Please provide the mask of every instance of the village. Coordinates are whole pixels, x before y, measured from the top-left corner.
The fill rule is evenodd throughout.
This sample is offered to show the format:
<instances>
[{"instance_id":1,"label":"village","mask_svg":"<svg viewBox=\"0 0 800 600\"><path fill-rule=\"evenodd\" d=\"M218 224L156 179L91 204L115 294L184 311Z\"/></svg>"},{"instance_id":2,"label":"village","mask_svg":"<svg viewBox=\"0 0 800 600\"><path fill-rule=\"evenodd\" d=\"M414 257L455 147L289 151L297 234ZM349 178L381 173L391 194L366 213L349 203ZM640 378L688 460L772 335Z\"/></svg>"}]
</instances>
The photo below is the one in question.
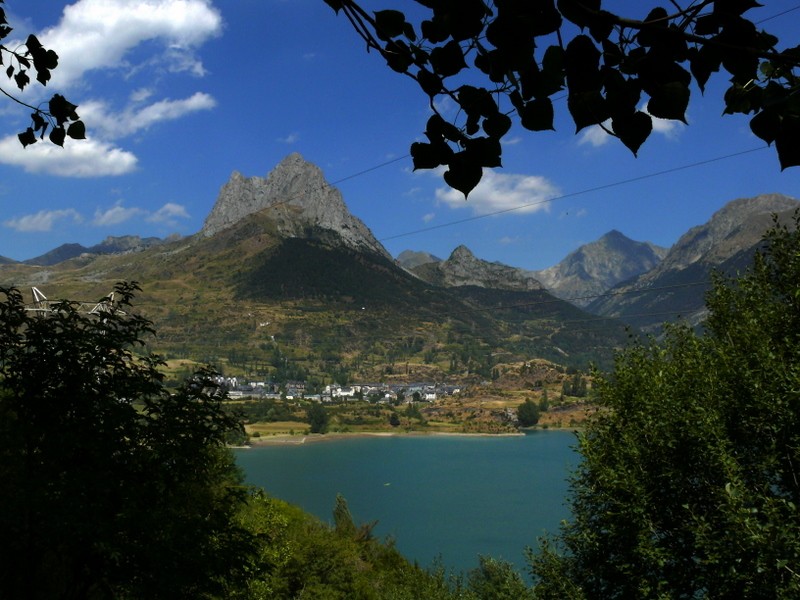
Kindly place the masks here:
<instances>
[{"instance_id":1,"label":"village","mask_svg":"<svg viewBox=\"0 0 800 600\"><path fill-rule=\"evenodd\" d=\"M382 404L396 404L416 402L431 402L459 394L462 390L462 386L431 382L403 383L363 383L347 385L328 384L318 393L307 393L307 386L305 381L289 381L283 384L260 381L243 381L239 378L218 376L215 382L226 390L230 399L261 398L292 400L300 399L325 403L347 401L366 401Z\"/></svg>"}]
</instances>

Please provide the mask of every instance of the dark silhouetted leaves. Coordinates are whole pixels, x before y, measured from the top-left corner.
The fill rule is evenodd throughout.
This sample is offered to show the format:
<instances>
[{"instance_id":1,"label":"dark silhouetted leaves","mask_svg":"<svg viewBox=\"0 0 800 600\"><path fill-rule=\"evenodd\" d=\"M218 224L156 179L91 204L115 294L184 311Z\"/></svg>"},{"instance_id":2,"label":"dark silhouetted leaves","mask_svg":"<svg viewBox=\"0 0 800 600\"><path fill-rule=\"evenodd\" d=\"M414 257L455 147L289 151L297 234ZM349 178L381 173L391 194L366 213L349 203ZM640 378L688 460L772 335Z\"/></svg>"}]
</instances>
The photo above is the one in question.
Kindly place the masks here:
<instances>
[{"instance_id":1,"label":"dark silhouetted leaves","mask_svg":"<svg viewBox=\"0 0 800 600\"><path fill-rule=\"evenodd\" d=\"M649 136L652 131L652 120L650 116L640 111L637 111L631 114L619 116L612 119L612 128L615 134L618 136L625 146L629 148L634 155L637 155L639 148Z\"/></svg>"},{"instance_id":2,"label":"dark silhouetted leaves","mask_svg":"<svg viewBox=\"0 0 800 600\"><path fill-rule=\"evenodd\" d=\"M384 10L375 12L376 32L379 38L386 41L398 36L403 35L406 23L404 14L396 10Z\"/></svg>"},{"instance_id":3,"label":"dark silhouetted leaves","mask_svg":"<svg viewBox=\"0 0 800 600\"><path fill-rule=\"evenodd\" d=\"M53 129L52 130L49 136L50 141L55 144L59 146L63 146L65 139L66 134L65 130L63 126L60 126Z\"/></svg>"},{"instance_id":4,"label":"dark silhouetted leaves","mask_svg":"<svg viewBox=\"0 0 800 600\"><path fill-rule=\"evenodd\" d=\"M731 83L724 96L724 112L753 114L752 131L768 143L775 143L783 168L796 165L800 138L797 134L797 79L800 68L800 47L778 50L778 39L744 15L759 4L753 0L711 0L698 3L660 3L642 19L640 6L630 3L630 14L616 14L603 9L601 0L418 0L420 42L405 15L397 10L375 11L374 23L353 0L325 1L335 10L345 12L369 48L380 48L390 67L414 78L437 111L435 100L444 97L458 104L453 119L437 118L429 122L425 133L430 143L414 144L412 151L415 169L448 165L446 181L466 194L478 183L482 167L500 165L502 140L515 122L531 131L552 130L556 121L557 94L567 88L567 108L578 131L590 125L605 124L635 156L652 131L652 117L685 121L693 82L704 92L712 74L724 69ZM643 98L647 100L647 112L640 110ZM20 61L15 70L28 68Z\"/></svg>"},{"instance_id":5,"label":"dark silhouetted leaves","mask_svg":"<svg viewBox=\"0 0 800 600\"><path fill-rule=\"evenodd\" d=\"M444 174L444 180L448 185L464 194L466 199L470 192L477 186L481 179L482 175L482 166L468 152L462 151L454 155L449 164L449 169Z\"/></svg>"},{"instance_id":6,"label":"dark silhouetted leaves","mask_svg":"<svg viewBox=\"0 0 800 600\"><path fill-rule=\"evenodd\" d=\"M459 44L455 41L451 41L443 46L435 48L430 55L430 61L435 71L443 77L448 77L456 74L467 66L464 57L463 52Z\"/></svg>"},{"instance_id":7,"label":"dark silhouetted leaves","mask_svg":"<svg viewBox=\"0 0 800 600\"><path fill-rule=\"evenodd\" d=\"M24 147L36 143L37 139L33 129L29 127L22 133L18 134L18 138L21 143Z\"/></svg>"},{"instance_id":8,"label":"dark silhouetted leaves","mask_svg":"<svg viewBox=\"0 0 800 600\"><path fill-rule=\"evenodd\" d=\"M85 126L83 122L79 120L74 122L70 124L67 130L67 134L70 138L75 139L86 139L86 133Z\"/></svg>"},{"instance_id":9,"label":"dark silhouetted leaves","mask_svg":"<svg viewBox=\"0 0 800 600\"><path fill-rule=\"evenodd\" d=\"M794 166L800 166L800 145L797 144L800 137L800 117L796 116L792 116L782 119L781 128L776 137L775 142L781 167L782 170Z\"/></svg>"},{"instance_id":10,"label":"dark silhouetted leaves","mask_svg":"<svg viewBox=\"0 0 800 600\"><path fill-rule=\"evenodd\" d=\"M512 125L512 119L505 114L499 113L485 119L483 123L483 129L485 133L491 137L498 139L502 138L510 129Z\"/></svg>"},{"instance_id":11,"label":"dark silhouetted leaves","mask_svg":"<svg viewBox=\"0 0 800 600\"><path fill-rule=\"evenodd\" d=\"M553 123L554 119L554 111L552 101L548 98L541 98L532 100L526 104L520 114L522 126L531 131L541 131L554 129Z\"/></svg>"},{"instance_id":12,"label":"dark silhouetted leaves","mask_svg":"<svg viewBox=\"0 0 800 600\"><path fill-rule=\"evenodd\" d=\"M688 106L690 95L689 88L678 82L671 82L657 87L655 94L651 96L647 106L649 113L653 116L664 119L668 119L679 120L686 123L685 116L685 112Z\"/></svg>"},{"instance_id":13,"label":"dark silhouetted leaves","mask_svg":"<svg viewBox=\"0 0 800 600\"><path fill-rule=\"evenodd\" d=\"M426 69L421 69L417 74L417 80L420 86L427 95L432 97L438 94L442 89L442 82L440 77L432 73Z\"/></svg>"}]
</instances>

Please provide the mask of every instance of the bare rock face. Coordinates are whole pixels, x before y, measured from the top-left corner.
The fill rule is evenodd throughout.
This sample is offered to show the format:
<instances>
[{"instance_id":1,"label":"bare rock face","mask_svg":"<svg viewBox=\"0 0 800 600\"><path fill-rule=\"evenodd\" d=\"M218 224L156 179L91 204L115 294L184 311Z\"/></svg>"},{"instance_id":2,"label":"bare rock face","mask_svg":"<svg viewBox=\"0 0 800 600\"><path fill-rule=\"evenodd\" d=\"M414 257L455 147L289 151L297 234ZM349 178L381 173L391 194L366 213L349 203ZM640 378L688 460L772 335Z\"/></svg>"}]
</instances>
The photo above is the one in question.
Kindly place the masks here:
<instances>
[{"instance_id":1,"label":"bare rock face","mask_svg":"<svg viewBox=\"0 0 800 600\"><path fill-rule=\"evenodd\" d=\"M266 178L257 177L247 178L237 172L233 173L230 180L222 187L212 211L206 219L200 234L209 237L236 224L250 215L264 211L274 223L278 234L286 237L305 238L314 237L316 230L327 230L336 232L344 244L354 250L372 252L391 258L364 223L349 212L339 191L326 181L321 170L296 152L282 160Z\"/></svg>"},{"instance_id":2,"label":"bare rock face","mask_svg":"<svg viewBox=\"0 0 800 600\"><path fill-rule=\"evenodd\" d=\"M420 277L430 283L450 287L471 286L510 291L530 291L544 289L541 284L530 272L495 262L490 262L479 259L465 246L461 245L455 249L446 261L425 263L411 270Z\"/></svg>"},{"instance_id":3,"label":"bare rock face","mask_svg":"<svg viewBox=\"0 0 800 600\"><path fill-rule=\"evenodd\" d=\"M536 277L556 296L569 300L579 306L585 307L592 301L592 297L602 293L619 283L655 268L669 251L647 242L635 242L614 229L596 241L582 246L568 255L564 260L550 268L534 272Z\"/></svg>"}]
</instances>

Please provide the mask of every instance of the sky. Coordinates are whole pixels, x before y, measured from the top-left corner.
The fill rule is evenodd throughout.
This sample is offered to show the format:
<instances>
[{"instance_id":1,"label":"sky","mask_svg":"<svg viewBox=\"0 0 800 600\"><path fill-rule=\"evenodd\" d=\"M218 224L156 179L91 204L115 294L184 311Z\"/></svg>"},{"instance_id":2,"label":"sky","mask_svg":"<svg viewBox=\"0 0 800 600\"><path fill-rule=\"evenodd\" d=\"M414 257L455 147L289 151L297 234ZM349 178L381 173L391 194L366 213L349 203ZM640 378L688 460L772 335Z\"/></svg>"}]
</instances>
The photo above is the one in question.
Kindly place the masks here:
<instances>
[{"instance_id":1,"label":"sky","mask_svg":"<svg viewBox=\"0 0 800 600\"><path fill-rule=\"evenodd\" d=\"M6 0L5 11L14 30L5 45L34 33L61 57L46 89L33 82L19 98L34 106L58 91L74 103L87 128L87 141L68 140L64 149L40 142L23 150L15 135L29 126L29 111L0 98L0 255L17 260L34 258L64 243L97 244L108 236L187 236L199 231L220 190L235 170L248 177L267 175L288 153L297 152L323 170L327 180L339 189L352 213L362 220L393 256L408 248L445 258L462 243L480 258L526 269L542 269L556 264L570 252L614 229L633 239L667 247L733 199L774 192L800 198L800 167L781 172L776 153L750 132L746 116L722 116L725 76L713 76L704 96L694 91L684 123L657 120L654 133L635 158L621 143L594 127L576 133L563 100L556 102L556 132L533 133L514 127L503 148L503 168L488 171L468 200L445 185L440 172L413 170L408 146L421 137L432 109L414 81L391 71L377 53L369 53L343 16L337 16L323 0ZM764 6L748 14L792 47L800 19L799 0L762 0ZM363 0L364 9L420 10L412 0ZM655 2L604 2L641 19ZM0 77L0 87L14 93L13 83ZM445 114L455 109L442 103Z\"/></svg>"}]
</instances>

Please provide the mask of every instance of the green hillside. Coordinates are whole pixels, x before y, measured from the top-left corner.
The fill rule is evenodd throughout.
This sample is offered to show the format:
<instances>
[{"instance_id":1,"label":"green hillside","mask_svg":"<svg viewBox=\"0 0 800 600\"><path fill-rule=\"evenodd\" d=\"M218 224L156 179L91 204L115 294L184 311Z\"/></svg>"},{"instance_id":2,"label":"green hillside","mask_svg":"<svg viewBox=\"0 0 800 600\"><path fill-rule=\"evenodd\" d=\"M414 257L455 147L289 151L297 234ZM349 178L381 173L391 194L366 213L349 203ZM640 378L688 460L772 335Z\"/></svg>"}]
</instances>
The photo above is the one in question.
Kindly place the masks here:
<instances>
[{"instance_id":1,"label":"green hillside","mask_svg":"<svg viewBox=\"0 0 800 600\"><path fill-rule=\"evenodd\" d=\"M95 301L110 292L117 280L137 281L142 288L137 304L142 313L153 321L158 334L149 349L170 357L210 362L221 368L260 377L303 378L319 384L346 377L379 378L405 363L423 364L438 377L486 377L501 356L503 360L545 358L584 368L591 361L608 367L613 350L625 344L626 334L619 322L593 317L544 291L512 292L473 287L445 288L422 282L380 255L351 250L337 243L337 234L329 230L309 230L306 238L284 238L275 234L270 219L259 213L209 238L198 235L132 253L81 257L49 267L16 264L0 266L0 284L28 288L35 285L49 298Z\"/></svg>"}]
</instances>

